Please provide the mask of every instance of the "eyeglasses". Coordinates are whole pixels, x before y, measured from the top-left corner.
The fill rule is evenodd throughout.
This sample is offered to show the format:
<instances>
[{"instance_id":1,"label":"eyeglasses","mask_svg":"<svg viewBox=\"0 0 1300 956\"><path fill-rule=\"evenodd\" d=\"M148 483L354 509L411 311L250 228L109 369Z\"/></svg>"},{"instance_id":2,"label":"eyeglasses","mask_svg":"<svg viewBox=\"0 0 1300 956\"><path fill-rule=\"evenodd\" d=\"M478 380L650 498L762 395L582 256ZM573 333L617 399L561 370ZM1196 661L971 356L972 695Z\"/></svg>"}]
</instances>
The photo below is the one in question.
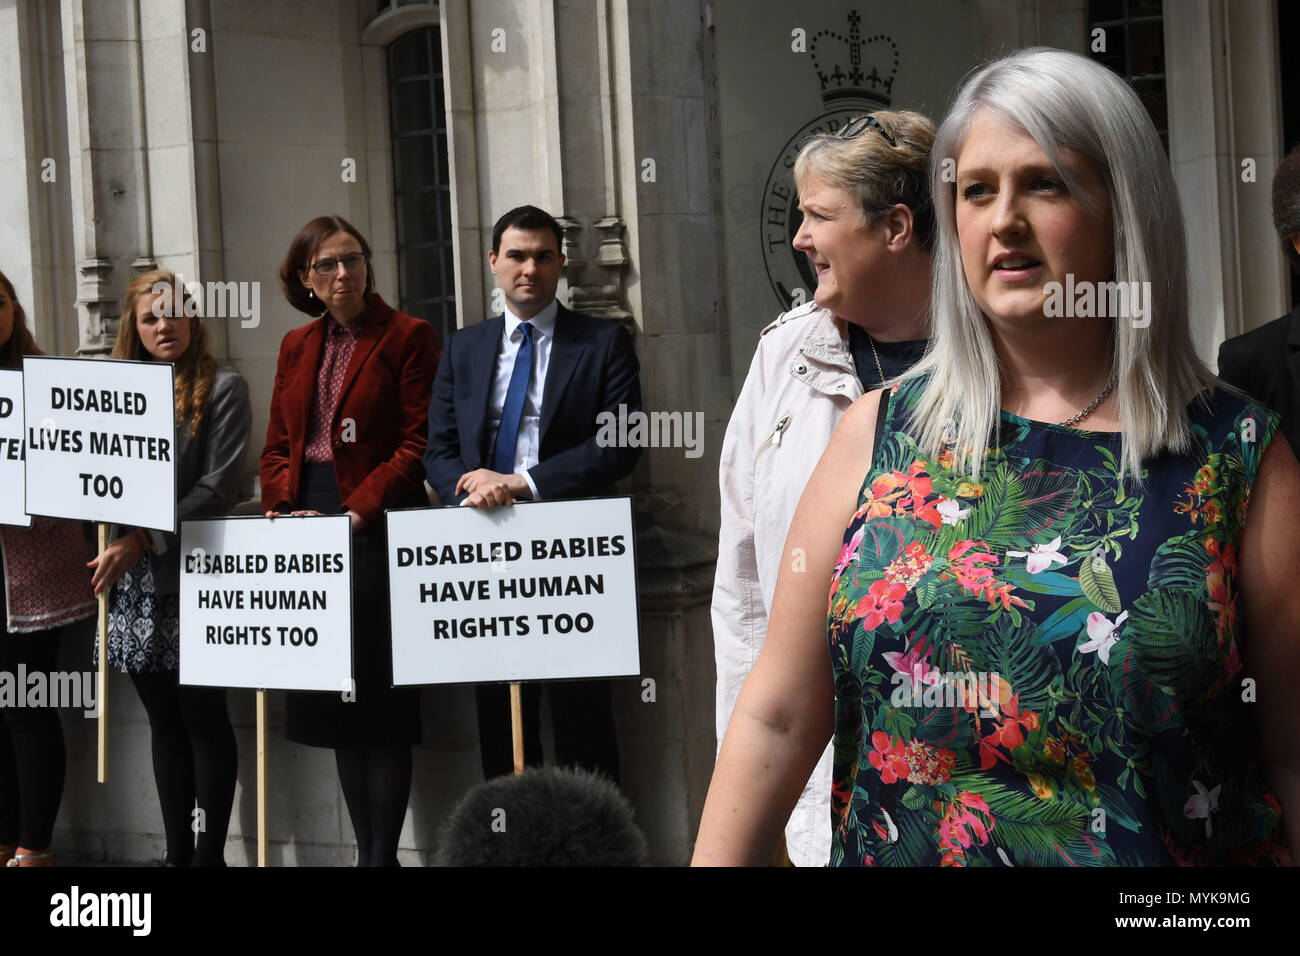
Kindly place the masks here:
<instances>
[{"instance_id":1,"label":"eyeglasses","mask_svg":"<svg viewBox=\"0 0 1300 956\"><path fill-rule=\"evenodd\" d=\"M365 262L365 256L361 253L353 253L337 259L324 259L312 264L311 269L318 275L324 277L332 275L336 272L338 266L341 262L347 272L355 272L362 268Z\"/></svg>"},{"instance_id":2,"label":"eyeglasses","mask_svg":"<svg viewBox=\"0 0 1300 956\"><path fill-rule=\"evenodd\" d=\"M891 147L897 147L895 140L871 114L852 121L837 134L842 139L852 139L868 128L875 128Z\"/></svg>"}]
</instances>

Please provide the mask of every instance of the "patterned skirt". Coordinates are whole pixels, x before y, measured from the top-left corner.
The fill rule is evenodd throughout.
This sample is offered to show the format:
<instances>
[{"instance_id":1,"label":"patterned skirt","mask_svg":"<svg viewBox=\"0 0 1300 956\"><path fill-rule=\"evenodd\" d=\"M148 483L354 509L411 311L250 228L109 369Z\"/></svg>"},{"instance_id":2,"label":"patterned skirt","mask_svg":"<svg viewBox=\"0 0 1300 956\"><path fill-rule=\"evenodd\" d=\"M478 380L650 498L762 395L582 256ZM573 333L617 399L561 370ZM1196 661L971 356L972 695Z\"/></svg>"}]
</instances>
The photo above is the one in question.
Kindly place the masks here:
<instances>
[{"instance_id":1,"label":"patterned skirt","mask_svg":"<svg viewBox=\"0 0 1300 956\"><path fill-rule=\"evenodd\" d=\"M176 593L159 595L156 591L148 554L142 554L139 560L114 586L108 614L108 652L110 665L128 674L149 673L179 669L179 597ZM98 663L97 641L93 660Z\"/></svg>"}]
</instances>

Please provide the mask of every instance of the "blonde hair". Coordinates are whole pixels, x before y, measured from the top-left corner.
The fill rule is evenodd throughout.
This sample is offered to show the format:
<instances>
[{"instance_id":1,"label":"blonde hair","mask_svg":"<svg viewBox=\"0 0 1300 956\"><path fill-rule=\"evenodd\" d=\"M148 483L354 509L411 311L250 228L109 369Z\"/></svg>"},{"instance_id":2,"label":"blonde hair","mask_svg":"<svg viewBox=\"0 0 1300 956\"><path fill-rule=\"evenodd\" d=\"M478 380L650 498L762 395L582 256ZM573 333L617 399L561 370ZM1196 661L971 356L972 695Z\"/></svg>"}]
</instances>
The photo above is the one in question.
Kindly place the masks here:
<instances>
[{"instance_id":1,"label":"blonde hair","mask_svg":"<svg viewBox=\"0 0 1300 956\"><path fill-rule=\"evenodd\" d=\"M865 128L852 137L844 138L836 132L815 135L802 147L795 161L793 173L796 188L801 191L810 174L854 196L865 222L872 222L896 204L902 203L912 211L916 238L923 249L930 250L934 236L934 219L927 174L929 159L936 132L935 125L928 117L913 111L877 111L871 115L896 145L891 146L879 129Z\"/></svg>"},{"instance_id":2,"label":"blonde hair","mask_svg":"<svg viewBox=\"0 0 1300 956\"><path fill-rule=\"evenodd\" d=\"M197 312L197 304L182 286L181 303L170 302L169 314L179 317L191 311L189 347L174 363L175 413L177 426L185 426L191 434L196 433L205 411L215 378L216 363L209 351L206 328ZM154 360L140 341L135 314L137 300L143 295L152 294L156 285L165 285L169 291L175 288L177 277L170 271L158 269L145 272L131 280L124 295L116 340L112 353L112 358L149 361Z\"/></svg>"},{"instance_id":3,"label":"blonde hair","mask_svg":"<svg viewBox=\"0 0 1300 956\"><path fill-rule=\"evenodd\" d=\"M975 71L965 82L936 136L930 170L938 230L932 278L931 348L903 378L930 375L914 412L920 448L935 456L951 443L957 466L978 479L988 443L1000 421L1001 393L999 358L986 320L966 283L955 219L956 183L945 177L947 158L956 158L976 116L986 111L1023 129L1047 154L1073 195L1086 206L1094 205L1061 162L1061 150L1074 150L1090 162L1105 184L1113 215L1114 282L1149 282L1147 327L1111 320L1111 361L1122 434L1121 473L1136 479L1143 460L1164 451L1185 452L1193 439L1186 406L1216 380L1195 352L1189 326L1186 236L1173 175L1156 132L1137 95L1113 72L1081 55L1044 48L1029 48L997 60Z\"/></svg>"}]
</instances>

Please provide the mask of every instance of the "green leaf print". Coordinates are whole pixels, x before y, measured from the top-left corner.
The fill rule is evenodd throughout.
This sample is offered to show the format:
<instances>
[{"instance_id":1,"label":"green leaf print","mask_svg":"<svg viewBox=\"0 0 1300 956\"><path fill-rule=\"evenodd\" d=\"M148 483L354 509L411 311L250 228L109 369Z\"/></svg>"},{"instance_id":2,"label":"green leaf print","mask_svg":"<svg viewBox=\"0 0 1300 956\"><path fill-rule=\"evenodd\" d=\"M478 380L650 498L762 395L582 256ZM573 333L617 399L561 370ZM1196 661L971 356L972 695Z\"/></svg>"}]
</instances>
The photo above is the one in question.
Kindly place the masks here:
<instances>
[{"instance_id":1,"label":"green leaf print","mask_svg":"<svg viewBox=\"0 0 1300 956\"><path fill-rule=\"evenodd\" d=\"M1091 554L1083 559L1080 565L1079 584L1084 593L1097 607L1111 614L1118 613L1121 609L1119 596L1112 573L1106 561L1104 550L1096 547Z\"/></svg>"},{"instance_id":2,"label":"green leaf print","mask_svg":"<svg viewBox=\"0 0 1300 956\"><path fill-rule=\"evenodd\" d=\"M1103 836L1089 831L1091 811L1072 800L1057 797L1041 799L1032 794L1016 791L991 781L987 773L973 773L968 775L953 775L953 781L958 789L978 793L988 803L994 822L992 833L995 843L1007 849L1007 855L1019 865L1059 866L1073 864L1079 866L1105 866L1114 864L1113 851L1107 846Z\"/></svg>"},{"instance_id":3,"label":"green leaf print","mask_svg":"<svg viewBox=\"0 0 1300 956\"><path fill-rule=\"evenodd\" d=\"M1095 605L1088 597L1079 597L1065 604L1040 624L1035 633L1035 644L1048 644L1061 639L1075 637L1086 624L1087 615Z\"/></svg>"},{"instance_id":4,"label":"green leaf print","mask_svg":"<svg viewBox=\"0 0 1300 956\"><path fill-rule=\"evenodd\" d=\"M1166 540L1157 549L1153 557L1148 576L1148 587L1186 590L1200 594L1206 585L1206 572L1210 559L1202 544L1206 535L1203 530L1193 530L1183 535Z\"/></svg>"},{"instance_id":5,"label":"green leaf print","mask_svg":"<svg viewBox=\"0 0 1300 956\"><path fill-rule=\"evenodd\" d=\"M1096 785L1096 792L1101 801L1102 808L1106 811L1108 822L1116 822L1135 833L1140 832L1141 826L1133 809L1126 800L1120 790L1105 784ZM1120 787L1124 785L1125 776L1130 772L1127 767L1120 779Z\"/></svg>"},{"instance_id":6,"label":"green leaf print","mask_svg":"<svg viewBox=\"0 0 1300 956\"><path fill-rule=\"evenodd\" d=\"M1029 469L1019 474L1001 462L985 483L984 494L974 506L963 527L963 535L969 540L983 540L995 548L1019 547L1031 538L1049 540L1057 531L1068 529L1078 506L1078 477L1076 472L1043 463L1041 471Z\"/></svg>"},{"instance_id":7,"label":"green leaf print","mask_svg":"<svg viewBox=\"0 0 1300 956\"><path fill-rule=\"evenodd\" d=\"M1012 584L1018 589L1038 593L1065 596L1077 596L1080 592L1079 580L1062 573L1049 571L1042 571L1036 574L1031 574L1022 567L1012 567L1001 572L1001 578L1004 582Z\"/></svg>"},{"instance_id":8,"label":"green leaf print","mask_svg":"<svg viewBox=\"0 0 1300 956\"><path fill-rule=\"evenodd\" d=\"M928 808L915 811L899 812L894 822L898 832L898 840L893 842L882 841L873 848L878 854L878 864L890 866L933 866L937 860L937 838L934 834L938 827L939 817L933 810ZM864 820L864 828L874 834L870 820Z\"/></svg>"},{"instance_id":9,"label":"green leaf print","mask_svg":"<svg viewBox=\"0 0 1300 956\"><path fill-rule=\"evenodd\" d=\"M1120 718L1126 728L1139 733L1152 733L1168 730L1182 725L1182 717L1171 693L1167 688L1153 684L1141 666L1127 667L1109 667L1106 672L1110 683L1110 689L1105 698L1118 708Z\"/></svg>"},{"instance_id":10,"label":"green leaf print","mask_svg":"<svg viewBox=\"0 0 1300 956\"><path fill-rule=\"evenodd\" d=\"M854 634L851 658L852 673L863 673L874 649L876 632L859 627Z\"/></svg>"},{"instance_id":11,"label":"green leaf print","mask_svg":"<svg viewBox=\"0 0 1300 956\"><path fill-rule=\"evenodd\" d=\"M921 810L929 804L933 802L933 795L927 795L926 791L928 788L917 786L911 786L903 795L900 800L901 804L905 807L912 810Z\"/></svg>"},{"instance_id":12,"label":"green leaf print","mask_svg":"<svg viewBox=\"0 0 1300 956\"><path fill-rule=\"evenodd\" d=\"M928 575L919 582L915 592L918 606L922 609L928 609L933 605L938 591L937 583L933 575Z\"/></svg>"},{"instance_id":13,"label":"green leaf print","mask_svg":"<svg viewBox=\"0 0 1300 956\"><path fill-rule=\"evenodd\" d=\"M1139 668L1152 684L1169 690L1184 709L1202 695L1222 673L1223 649L1217 646L1216 631L1210 612L1195 595L1163 588L1147 591L1135 601L1123 633L1128 640Z\"/></svg>"},{"instance_id":14,"label":"green leaf print","mask_svg":"<svg viewBox=\"0 0 1300 956\"><path fill-rule=\"evenodd\" d=\"M990 627L996 636L991 635L971 656L974 671L997 674L1010 684L1013 692L1017 694L1021 711L1032 710L1042 712L1048 703L1049 688L1059 676L1060 666L1055 650L1033 642L1034 629L1032 623L1016 628L1007 619L1000 619Z\"/></svg>"},{"instance_id":15,"label":"green leaf print","mask_svg":"<svg viewBox=\"0 0 1300 956\"><path fill-rule=\"evenodd\" d=\"M910 437L902 432L887 432L879 447L874 451L871 467L871 473L876 475L890 471L907 472L911 462L924 457Z\"/></svg>"}]
</instances>

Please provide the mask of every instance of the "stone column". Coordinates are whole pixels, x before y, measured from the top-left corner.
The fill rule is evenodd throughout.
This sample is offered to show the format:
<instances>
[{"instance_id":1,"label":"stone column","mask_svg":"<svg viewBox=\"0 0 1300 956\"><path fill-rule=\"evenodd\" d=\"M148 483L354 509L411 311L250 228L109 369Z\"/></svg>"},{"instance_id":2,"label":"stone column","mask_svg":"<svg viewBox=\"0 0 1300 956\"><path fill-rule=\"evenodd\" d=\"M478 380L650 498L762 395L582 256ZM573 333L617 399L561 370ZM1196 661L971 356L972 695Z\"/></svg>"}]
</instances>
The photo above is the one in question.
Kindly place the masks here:
<instances>
[{"instance_id":1,"label":"stone column","mask_svg":"<svg viewBox=\"0 0 1300 956\"><path fill-rule=\"evenodd\" d=\"M67 245L68 195L71 181L63 105L60 12L58 5L25 0L0 6L0 183L0 267L12 282L41 347L55 355L72 349L76 334L69 320L72 273Z\"/></svg>"},{"instance_id":2,"label":"stone column","mask_svg":"<svg viewBox=\"0 0 1300 956\"><path fill-rule=\"evenodd\" d=\"M1192 0L1164 6L1164 21L1171 161L1187 219L1194 333L1200 356L1214 366L1218 343L1287 312L1287 270L1272 226L1270 194L1273 176L1281 156L1282 138L1278 74L1275 5L1263 2L1226 3L1221 0Z\"/></svg>"},{"instance_id":3,"label":"stone column","mask_svg":"<svg viewBox=\"0 0 1300 956\"><path fill-rule=\"evenodd\" d=\"M110 352L116 332L117 300L132 267L143 269L152 266L147 160L144 154L145 107L138 3L96 3L89 0L63 0L61 8L67 105L71 194L72 246L77 272L78 353L99 356Z\"/></svg>"},{"instance_id":4,"label":"stone column","mask_svg":"<svg viewBox=\"0 0 1300 956\"><path fill-rule=\"evenodd\" d=\"M713 71L706 5L698 0L646 5L613 0L599 3L598 36L609 38L597 61L611 66L610 88L598 87L602 165L590 171L587 182L604 182L605 216L590 222L587 295L598 299L617 290L638 324L645 409L676 414L700 427L693 447L646 447L635 477L641 523L638 534L644 676L654 681L655 700L647 700L644 682L638 697L626 699L620 722L631 768L624 774L652 840L657 863L685 863L689 858L712 771L715 750L713 705L715 680L709 607L716 556L718 509L717 472L722 435L731 409L731 388L719 335L720 282L715 188L706 132Z\"/></svg>"},{"instance_id":5,"label":"stone column","mask_svg":"<svg viewBox=\"0 0 1300 956\"><path fill-rule=\"evenodd\" d=\"M705 130L708 82L701 50L706 28L701 0L648 4L611 0L545 0L532 6L489 2L472 5L473 98L483 225L511 206L528 201L550 209L564 229L566 295L573 308L621 321L635 333L646 410L669 412L692 426L692 448L683 447L685 429L669 437L674 447L646 447L631 483L637 504L643 678L618 682L614 701L622 749L623 783L649 839L652 862L679 864L688 860L713 763L713 668L708 606L716 554L717 466L723 428L730 411L730 381L719 373L717 237Z\"/></svg>"}]
</instances>

